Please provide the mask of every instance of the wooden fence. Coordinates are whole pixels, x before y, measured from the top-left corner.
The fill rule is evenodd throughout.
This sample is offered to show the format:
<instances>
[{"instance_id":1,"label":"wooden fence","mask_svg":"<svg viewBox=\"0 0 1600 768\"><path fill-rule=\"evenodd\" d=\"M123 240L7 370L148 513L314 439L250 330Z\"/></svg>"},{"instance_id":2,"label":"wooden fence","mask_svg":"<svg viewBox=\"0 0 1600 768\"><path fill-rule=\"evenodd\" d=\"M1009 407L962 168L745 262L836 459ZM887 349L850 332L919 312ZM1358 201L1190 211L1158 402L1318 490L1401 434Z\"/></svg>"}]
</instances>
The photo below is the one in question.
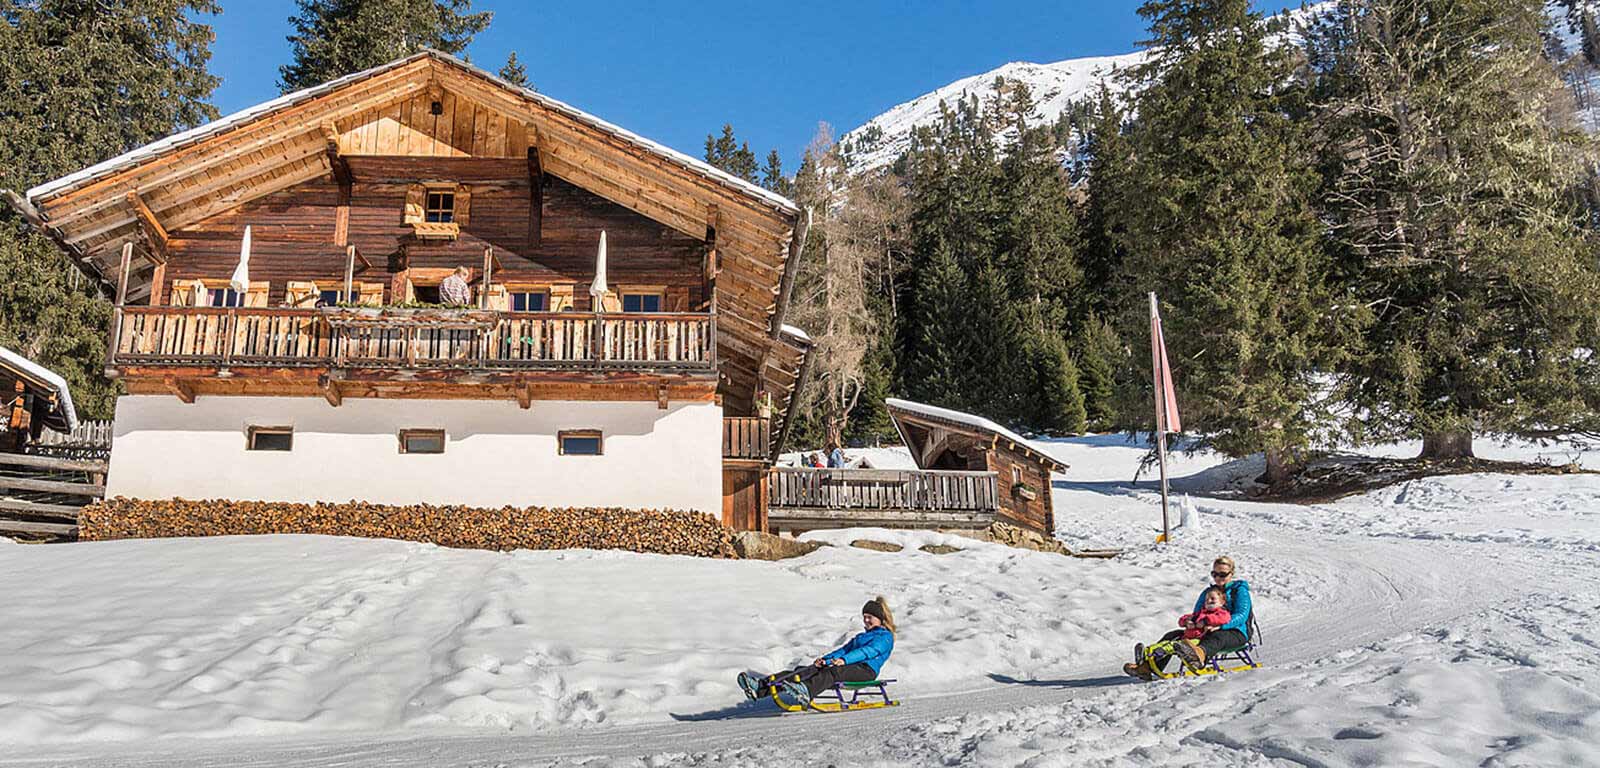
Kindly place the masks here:
<instances>
[{"instance_id":1,"label":"wooden fence","mask_svg":"<svg viewBox=\"0 0 1600 768\"><path fill-rule=\"evenodd\" d=\"M477 310L377 310L179 307L120 307L112 365L172 365L306 367L453 368L504 370L583 368L614 368L664 370L716 370L716 331L714 315L677 313L615 314L561 312L524 313Z\"/></svg>"},{"instance_id":2,"label":"wooden fence","mask_svg":"<svg viewBox=\"0 0 1600 768\"><path fill-rule=\"evenodd\" d=\"M51 452L59 450L88 451L109 451L112 441L113 429L111 420L83 420L69 433L63 433L50 430L43 431L38 439L29 443L30 450L43 448Z\"/></svg>"},{"instance_id":3,"label":"wooden fence","mask_svg":"<svg viewBox=\"0 0 1600 768\"><path fill-rule=\"evenodd\" d=\"M103 497L107 462L102 459L63 458L58 456L0 453L0 534L33 538L71 538L76 536L79 509L92 501Z\"/></svg>"},{"instance_id":4,"label":"wooden fence","mask_svg":"<svg viewBox=\"0 0 1600 768\"><path fill-rule=\"evenodd\" d=\"M997 474L989 472L902 470L834 469L778 467L770 471L767 478L770 503L769 524L774 530L803 530L815 528L861 526L983 528L993 522L999 507Z\"/></svg>"}]
</instances>

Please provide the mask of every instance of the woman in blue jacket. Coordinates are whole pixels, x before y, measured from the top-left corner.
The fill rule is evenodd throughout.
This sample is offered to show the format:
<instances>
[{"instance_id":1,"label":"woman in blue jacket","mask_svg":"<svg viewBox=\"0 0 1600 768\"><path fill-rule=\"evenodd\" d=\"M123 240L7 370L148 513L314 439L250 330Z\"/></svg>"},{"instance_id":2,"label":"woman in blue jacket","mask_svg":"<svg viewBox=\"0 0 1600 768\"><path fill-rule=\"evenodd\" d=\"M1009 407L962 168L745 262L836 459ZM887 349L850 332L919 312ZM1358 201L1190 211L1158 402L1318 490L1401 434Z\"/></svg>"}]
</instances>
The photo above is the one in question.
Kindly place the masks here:
<instances>
[{"instance_id":1,"label":"woman in blue jacket","mask_svg":"<svg viewBox=\"0 0 1600 768\"><path fill-rule=\"evenodd\" d=\"M893 651L895 626L892 614L884 598L880 596L867 602L862 609L863 631L839 648L815 660L811 664L764 676L752 671L738 674L738 684L752 700L769 695L775 691L802 705L839 682L864 682L876 680L880 669Z\"/></svg>"}]
</instances>

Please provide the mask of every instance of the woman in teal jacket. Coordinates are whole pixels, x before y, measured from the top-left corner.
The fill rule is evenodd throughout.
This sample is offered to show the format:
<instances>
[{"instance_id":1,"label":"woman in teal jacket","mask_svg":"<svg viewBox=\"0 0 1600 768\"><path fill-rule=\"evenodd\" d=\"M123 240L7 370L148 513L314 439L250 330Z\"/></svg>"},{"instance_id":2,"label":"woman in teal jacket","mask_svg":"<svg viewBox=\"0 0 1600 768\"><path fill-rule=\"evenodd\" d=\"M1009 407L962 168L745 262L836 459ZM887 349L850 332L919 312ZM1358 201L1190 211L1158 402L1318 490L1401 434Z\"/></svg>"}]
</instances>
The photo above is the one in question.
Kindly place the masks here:
<instances>
[{"instance_id":1,"label":"woman in teal jacket","mask_svg":"<svg viewBox=\"0 0 1600 768\"><path fill-rule=\"evenodd\" d=\"M884 598L880 596L868 601L862 608L863 631L852 638L844 645L804 666L768 675L751 672L740 673L737 678L739 685L752 700L779 692L799 704L806 704L816 695L840 682L865 682L875 680L893 650L895 626L892 614Z\"/></svg>"}]
</instances>

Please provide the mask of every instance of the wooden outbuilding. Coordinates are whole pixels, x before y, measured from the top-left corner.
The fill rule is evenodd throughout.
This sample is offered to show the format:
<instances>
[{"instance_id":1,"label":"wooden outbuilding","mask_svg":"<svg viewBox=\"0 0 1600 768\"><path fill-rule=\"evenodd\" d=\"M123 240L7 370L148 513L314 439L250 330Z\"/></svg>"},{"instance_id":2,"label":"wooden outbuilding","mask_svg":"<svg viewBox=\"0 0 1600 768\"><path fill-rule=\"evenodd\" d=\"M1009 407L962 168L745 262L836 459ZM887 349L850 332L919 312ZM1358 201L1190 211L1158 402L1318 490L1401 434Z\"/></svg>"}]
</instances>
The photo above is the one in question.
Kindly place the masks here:
<instances>
[{"instance_id":1,"label":"wooden outbuilding","mask_svg":"<svg viewBox=\"0 0 1600 768\"><path fill-rule=\"evenodd\" d=\"M0 450L20 452L27 443L39 438L45 429L69 433L79 424L67 382L57 374L7 348L0 347L0 389L6 400L4 420L0 425Z\"/></svg>"},{"instance_id":2,"label":"wooden outbuilding","mask_svg":"<svg viewBox=\"0 0 1600 768\"><path fill-rule=\"evenodd\" d=\"M996 519L1035 531L1048 537L1054 535L1055 523L1051 487L1051 474L1068 470L1068 465L1046 454L1027 439L983 417L905 400L886 399L886 406L905 445L920 469L981 472L993 473L998 507Z\"/></svg>"}]
</instances>

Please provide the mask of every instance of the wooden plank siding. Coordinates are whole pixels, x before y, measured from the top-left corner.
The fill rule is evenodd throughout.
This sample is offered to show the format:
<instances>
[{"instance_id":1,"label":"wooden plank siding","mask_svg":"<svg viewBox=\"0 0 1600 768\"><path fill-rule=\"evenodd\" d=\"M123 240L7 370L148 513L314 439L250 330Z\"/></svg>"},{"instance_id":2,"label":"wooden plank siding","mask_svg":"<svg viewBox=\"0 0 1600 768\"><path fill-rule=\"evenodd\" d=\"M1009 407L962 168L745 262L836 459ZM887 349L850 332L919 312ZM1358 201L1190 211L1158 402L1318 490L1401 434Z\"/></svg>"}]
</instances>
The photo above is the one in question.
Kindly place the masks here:
<instances>
[{"instance_id":1,"label":"wooden plank siding","mask_svg":"<svg viewBox=\"0 0 1600 768\"><path fill-rule=\"evenodd\" d=\"M1037 461L1030 459L1020 451L1010 448L1003 442L985 454L988 467L996 476L1000 518L1006 522L1051 536L1054 532L1052 488L1048 469ZM1021 483L1032 489L1034 498L1029 499L1020 493L1014 474L1020 474Z\"/></svg>"},{"instance_id":2,"label":"wooden plank siding","mask_svg":"<svg viewBox=\"0 0 1600 768\"><path fill-rule=\"evenodd\" d=\"M494 283L529 287L554 283L572 285L573 310L591 310L588 289L601 230L608 238L608 282L614 290L636 286L666 289L665 311L687 312L707 301L703 276L704 244L556 178L545 179L542 241L529 244L529 188L525 161L418 158L350 158L354 182L351 192L348 239L374 267L357 266L354 281L390 284L387 301L394 302L392 277L406 269L446 270L464 264L480 272L484 247L493 248L499 262L492 275ZM288 281L315 281L342 285L347 261L346 250L333 244L340 190L330 177L306 182L171 233L162 302L175 279L227 280L237 263L244 225L252 226L251 279L270 283L269 306L283 305ZM409 183L364 182L363 178L460 178L471 190L471 215L455 241L416 241L401 216Z\"/></svg>"}]
</instances>

